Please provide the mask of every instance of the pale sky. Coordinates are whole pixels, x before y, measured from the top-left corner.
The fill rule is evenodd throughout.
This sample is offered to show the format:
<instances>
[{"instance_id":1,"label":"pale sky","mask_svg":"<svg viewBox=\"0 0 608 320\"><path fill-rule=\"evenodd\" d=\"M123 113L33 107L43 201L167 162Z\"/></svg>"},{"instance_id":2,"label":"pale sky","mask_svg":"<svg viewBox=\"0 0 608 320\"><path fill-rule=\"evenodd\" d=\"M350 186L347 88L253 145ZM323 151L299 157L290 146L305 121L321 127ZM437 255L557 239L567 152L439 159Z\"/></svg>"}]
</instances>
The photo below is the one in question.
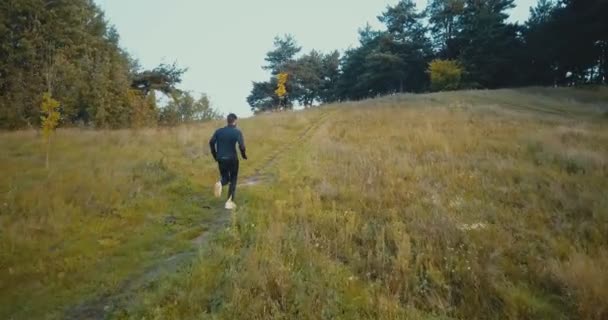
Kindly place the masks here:
<instances>
[{"instance_id":1,"label":"pale sky","mask_svg":"<svg viewBox=\"0 0 608 320\"><path fill-rule=\"evenodd\" d=\"M243 1L209 0L94 0L106 12L106 17L117 29L121 37L121 46L138 59L144 68L153 68L161 62L171 63L177 61L178 65L189 68L179 88L189 91L208 94L214 107L224 114L233 112L241 116L251 115L250 107L245 100L251 89L251 81L265 81L270 75L261 68L266 53L272 49L273 39L278 34L292 34L305 52L316 49L326 53L336 49L342 51L358 44L358 29L368 23L377 28L381 27L376 18L388 5L394 5L399 0L249 0ZM525 21L535 0L515 0L517 7L511 13L513 21ZM427 0L416 0L420 9L425 7Z\"/></svg>"}]
</instances>

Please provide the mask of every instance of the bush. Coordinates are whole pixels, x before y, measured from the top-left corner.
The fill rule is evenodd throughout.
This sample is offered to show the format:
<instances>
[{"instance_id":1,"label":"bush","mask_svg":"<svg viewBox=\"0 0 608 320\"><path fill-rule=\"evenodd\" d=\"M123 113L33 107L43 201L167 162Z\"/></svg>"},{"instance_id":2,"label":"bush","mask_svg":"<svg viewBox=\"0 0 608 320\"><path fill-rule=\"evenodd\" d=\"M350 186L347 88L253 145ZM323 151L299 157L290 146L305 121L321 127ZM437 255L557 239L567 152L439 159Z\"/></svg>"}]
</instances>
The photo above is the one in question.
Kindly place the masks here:
<instances>
[{"instance_id":1,"label":"bush","mask_svg":"<svg viewBox=\"0 0 608 320\"><path fill-rule=\"evenodd\" d=\"M448 60L434 59L429 65L428 71L430 75L431 83L431 88L433 91L454 90L459 88L463 70L462 66L456 60Z\"/></svg>"}]
</instances>

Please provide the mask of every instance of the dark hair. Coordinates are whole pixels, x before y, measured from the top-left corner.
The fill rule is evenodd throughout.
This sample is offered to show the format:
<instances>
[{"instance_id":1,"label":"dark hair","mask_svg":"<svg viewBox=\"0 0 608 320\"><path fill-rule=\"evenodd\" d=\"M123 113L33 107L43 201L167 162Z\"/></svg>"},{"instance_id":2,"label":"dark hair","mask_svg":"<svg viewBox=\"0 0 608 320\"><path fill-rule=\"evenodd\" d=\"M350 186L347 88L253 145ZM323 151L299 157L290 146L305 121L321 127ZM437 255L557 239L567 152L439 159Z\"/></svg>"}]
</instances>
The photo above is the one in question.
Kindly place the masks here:
<instances>
[{"instance_id":1,"label":"dark hair","mask_svg":"<svg viewBox=\"0 0 608 320\"><path fill-rule=\"evenodd\" d=\"M227 120L228 124L232 124L238 119L236 115L234 113L230 113L227 117Z\"/></svg>"}]
</instances>

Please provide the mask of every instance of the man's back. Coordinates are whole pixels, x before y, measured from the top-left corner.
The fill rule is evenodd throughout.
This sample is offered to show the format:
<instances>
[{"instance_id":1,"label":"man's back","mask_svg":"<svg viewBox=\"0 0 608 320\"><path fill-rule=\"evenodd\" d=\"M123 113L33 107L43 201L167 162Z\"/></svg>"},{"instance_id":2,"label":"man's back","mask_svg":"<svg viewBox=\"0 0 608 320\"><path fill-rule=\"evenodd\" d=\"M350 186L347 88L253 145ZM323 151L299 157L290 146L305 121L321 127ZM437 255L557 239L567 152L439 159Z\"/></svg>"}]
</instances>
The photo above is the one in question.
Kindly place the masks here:
<instances>
[{"instance_id":1,"label":"man's back","mask_svg":"<svg viewBox=\"0 0 608 320\"><path fill-rule=\"evenodd\" d=\"M214 134L209 144L214 144L216 148L217 155L217 159L238 159L236 149L235 147L237 142L239 143L239 148L244 151L245 149L243 138L241 131L234 126L228 126L218 129Z\"/></svg>"}]
</instances>

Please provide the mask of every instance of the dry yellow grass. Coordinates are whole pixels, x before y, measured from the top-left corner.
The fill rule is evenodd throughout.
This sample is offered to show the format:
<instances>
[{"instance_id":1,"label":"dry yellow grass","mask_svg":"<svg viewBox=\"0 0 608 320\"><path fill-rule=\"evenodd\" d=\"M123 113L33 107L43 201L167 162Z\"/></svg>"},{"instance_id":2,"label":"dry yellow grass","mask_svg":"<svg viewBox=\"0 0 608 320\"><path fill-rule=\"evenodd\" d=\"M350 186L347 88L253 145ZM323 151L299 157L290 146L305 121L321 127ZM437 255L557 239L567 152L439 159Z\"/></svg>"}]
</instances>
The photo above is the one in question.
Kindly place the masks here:
<instances>
[{"instance_id":1,"label":"dry yellow grass","mask_svg":"<svg viewBox=\"0 0 608 320\"><path fill-rule=\"evenodd\" d=\"M220 231L188 268L137 292L138 302L111 310L112 318L153 319L364 319L606 319L608 216L608 128L606 91L534 89L456 92L427 95L404 95L325 107L311 111L261 116L242 122L253 161L243 164L245 177L260 168L274 179L239 191L242 204L227 229ZM0 158L3 170L11 173L1 180L9 205L0 215L2 245L0 268L14 272L0 277L2 292L14 291L21 295L1 294L1 305L12 304L0 314L21 318L54 310L50 318L60 317L62 309L80 301L77 294L93 294L95 283L117 282L152 260L136 252L177 252L188 243L176 242L166 234L183 233L199 225L193 221L166 229L161 221L167 212L184 219L221 214L201 207L220 204L208 199L215 168L206 155L206 141L214 123L200 127L134 132L60 131L52 155L53 172L47 177L34 133L5 133L1 143L6 155ZM25 297L52 284L66 295L53 300L49 293L35 293L60 305L34 304ZM120 254L131 259L116 271L109 271L119 260L109 259ZM107 265L91 264L88 260L109 258ZM55 243L71 243L52 252L47 249ZM289 141L294 147L280 149ZM127 198L136 189L139 196ZM269 163L276 150L282 151Z\"/></svg>"},{"instance_id":2,"label":"dry yellow grass","mask_svg":"<svg viewBox=\"0 0 608 320\"><path fill-rule=\"evenodd\" d=\"M0 178L0 314L1 319L63 318L66 309L100 295L113 294L124 282L166 258L189 249L192 245L190 239L198 236L220 214L221 202L211 198L210 186L217 178L217 169L209 154L207 142L214 129L223 122L195 126L138 130L102 131L63 129L57 132L51 152L51 170L44 169L45 151L43 138L33 131L1 133ZM248 152L251 159L243 169L243 176L252 174L253 170L265 163L265 158L276 148L283 145L285 137L294 136L306 128L313 119L304 118L279 124L274 123L288 115L275 115L241 122L249 144L257 145Z\"/></svg>"}]
</instances>

